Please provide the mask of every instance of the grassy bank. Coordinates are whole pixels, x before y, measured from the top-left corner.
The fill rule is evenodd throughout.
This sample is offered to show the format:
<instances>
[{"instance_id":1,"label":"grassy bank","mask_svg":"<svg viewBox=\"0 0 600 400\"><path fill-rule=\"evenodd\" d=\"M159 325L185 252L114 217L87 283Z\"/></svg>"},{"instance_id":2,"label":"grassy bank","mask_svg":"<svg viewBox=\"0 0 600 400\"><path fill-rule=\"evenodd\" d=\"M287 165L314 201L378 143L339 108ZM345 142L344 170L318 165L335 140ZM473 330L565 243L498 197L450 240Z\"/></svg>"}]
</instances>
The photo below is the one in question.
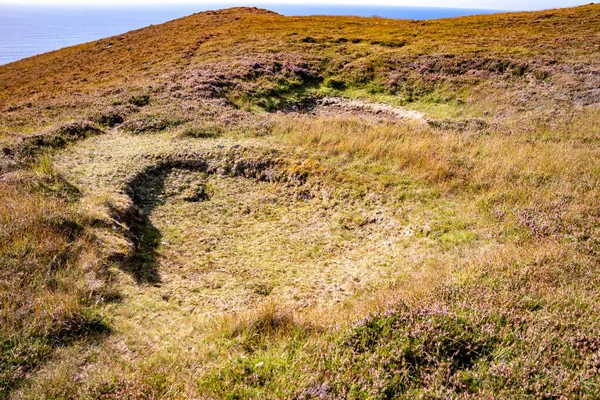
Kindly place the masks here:
<instances>
[{"instance_id":1,"label":"grassy bank","mask_svg":"<svg viewBox=\"0 0 600 400\"><path fill-rule=\"evenodd\" d=\"M600 45L598 5L570 9L428 21L325 17L283 17L263 10L238 9L206 13L0 67L1 136L0 231L2 322L0 329L0 394L15 398L525 398L597 398L600 361L598 288L600 139L596 47Z\"/></svg>"}]
</instances>

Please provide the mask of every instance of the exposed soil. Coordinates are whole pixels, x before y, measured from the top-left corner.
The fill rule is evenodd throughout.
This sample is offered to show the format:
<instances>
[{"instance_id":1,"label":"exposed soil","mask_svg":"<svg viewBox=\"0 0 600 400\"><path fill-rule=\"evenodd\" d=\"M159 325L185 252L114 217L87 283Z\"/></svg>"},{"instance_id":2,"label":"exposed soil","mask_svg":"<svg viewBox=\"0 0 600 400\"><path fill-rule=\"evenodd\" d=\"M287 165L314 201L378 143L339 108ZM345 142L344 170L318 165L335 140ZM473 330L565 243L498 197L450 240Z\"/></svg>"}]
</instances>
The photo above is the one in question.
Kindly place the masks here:
<instances>
[{"instance_id":1,"label":"exposed soil","mask_svg":"<svg viewBox=\"0 0 600 400\"><path fill-rule=\"evenodd\" d=\"M316 111L319 114L349 115L370 116L375 116L381 118L400 120L415 120L419 121L424 119L423 113L414 110L410 110L405 108L381 103L377 103L354 99L351 100L339 97L327 97L318 101Z\"/></svg>"}]
</instances>

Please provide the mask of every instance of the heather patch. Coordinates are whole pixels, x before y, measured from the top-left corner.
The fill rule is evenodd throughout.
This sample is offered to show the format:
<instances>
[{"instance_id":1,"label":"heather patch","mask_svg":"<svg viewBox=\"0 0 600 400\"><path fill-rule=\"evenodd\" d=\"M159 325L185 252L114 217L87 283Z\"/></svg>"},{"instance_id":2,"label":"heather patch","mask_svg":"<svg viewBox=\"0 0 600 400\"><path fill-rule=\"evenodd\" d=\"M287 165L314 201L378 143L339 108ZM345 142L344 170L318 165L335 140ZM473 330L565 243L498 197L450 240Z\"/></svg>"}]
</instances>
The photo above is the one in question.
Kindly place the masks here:
<instances>
[{"instance_id":1,"label":"heather patch","mask_svg":"<svg viewBox=\"0 0 600 400\"><path fill-rule=\"evenodd\" d=\"M5 155L11 157L15 156L24 157L30 157L35 155L47 148L54 149L62 148L69 144L93 135L103 134L103 132L90 122L85 121L83 122L73 122L61 125L55 128L50 129L46 132L32 135L23 136L17 140L17 144L12 147L8 147L3 150Z\"/></svg>"},{"instance_id":2,"label":"heather patch","mask_svg":"<svg viewBox=\"0 0 600 400\"><path fill-rule=\"evenodd\" d=\"M407 21L345 17L285 17L262 10L245 8L208 12L0 67L0 168L0 223L0 259L4 263L0 357L1 391L15 398L469 398L596 398L598 390L598 171L598 102L597 5L569 9L428 21Z\"/></svg>"}]
</instances>

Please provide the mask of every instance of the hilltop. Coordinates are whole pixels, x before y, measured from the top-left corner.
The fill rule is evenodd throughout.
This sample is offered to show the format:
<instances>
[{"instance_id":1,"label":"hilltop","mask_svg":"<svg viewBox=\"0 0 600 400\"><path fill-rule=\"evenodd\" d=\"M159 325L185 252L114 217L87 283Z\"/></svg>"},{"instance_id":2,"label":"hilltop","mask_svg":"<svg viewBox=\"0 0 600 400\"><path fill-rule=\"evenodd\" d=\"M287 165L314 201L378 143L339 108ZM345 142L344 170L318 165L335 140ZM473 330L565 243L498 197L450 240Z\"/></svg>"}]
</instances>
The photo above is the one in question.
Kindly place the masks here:
<instances>
[{"instance_id":1,"label":"hilltop","mask_svg":"<svg viewBox=\"0 0 600 400\"><path fill-rule=\"evenodd\" d=\"M490 398L501 397L596 398L600 389L599 256L600 198L600 5L575 8L421 21L350 17L286 17L267 10L244 8L211 11L0 66L0 303L0 396L11 398Z\"/></svg>"}]
</instances>

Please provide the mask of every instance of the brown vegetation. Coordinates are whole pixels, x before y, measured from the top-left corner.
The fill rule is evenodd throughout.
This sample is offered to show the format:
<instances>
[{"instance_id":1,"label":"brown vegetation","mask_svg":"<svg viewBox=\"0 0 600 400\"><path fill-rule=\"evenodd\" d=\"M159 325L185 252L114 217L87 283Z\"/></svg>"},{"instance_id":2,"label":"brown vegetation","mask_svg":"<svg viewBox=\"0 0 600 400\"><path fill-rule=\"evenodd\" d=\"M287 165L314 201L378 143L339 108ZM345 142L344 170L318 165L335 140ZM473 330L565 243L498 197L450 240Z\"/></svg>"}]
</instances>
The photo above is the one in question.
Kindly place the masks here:
<instances>
[{"instance_id":1,"label":"brown vegetation","mask_svg":"<svg viewBox=\"0 0 600 400\"><path fill-rule=\"evenodd\" d=\"M597 398L600 361L598 293L600 138L599 6L590 5L569 9L424 21L339 17L285 17L259 9L233 9L197 14L180 20L0 66L0 264L0 396L19 398L487 398L500 397Z\"/></svg>"}]
</instances>

